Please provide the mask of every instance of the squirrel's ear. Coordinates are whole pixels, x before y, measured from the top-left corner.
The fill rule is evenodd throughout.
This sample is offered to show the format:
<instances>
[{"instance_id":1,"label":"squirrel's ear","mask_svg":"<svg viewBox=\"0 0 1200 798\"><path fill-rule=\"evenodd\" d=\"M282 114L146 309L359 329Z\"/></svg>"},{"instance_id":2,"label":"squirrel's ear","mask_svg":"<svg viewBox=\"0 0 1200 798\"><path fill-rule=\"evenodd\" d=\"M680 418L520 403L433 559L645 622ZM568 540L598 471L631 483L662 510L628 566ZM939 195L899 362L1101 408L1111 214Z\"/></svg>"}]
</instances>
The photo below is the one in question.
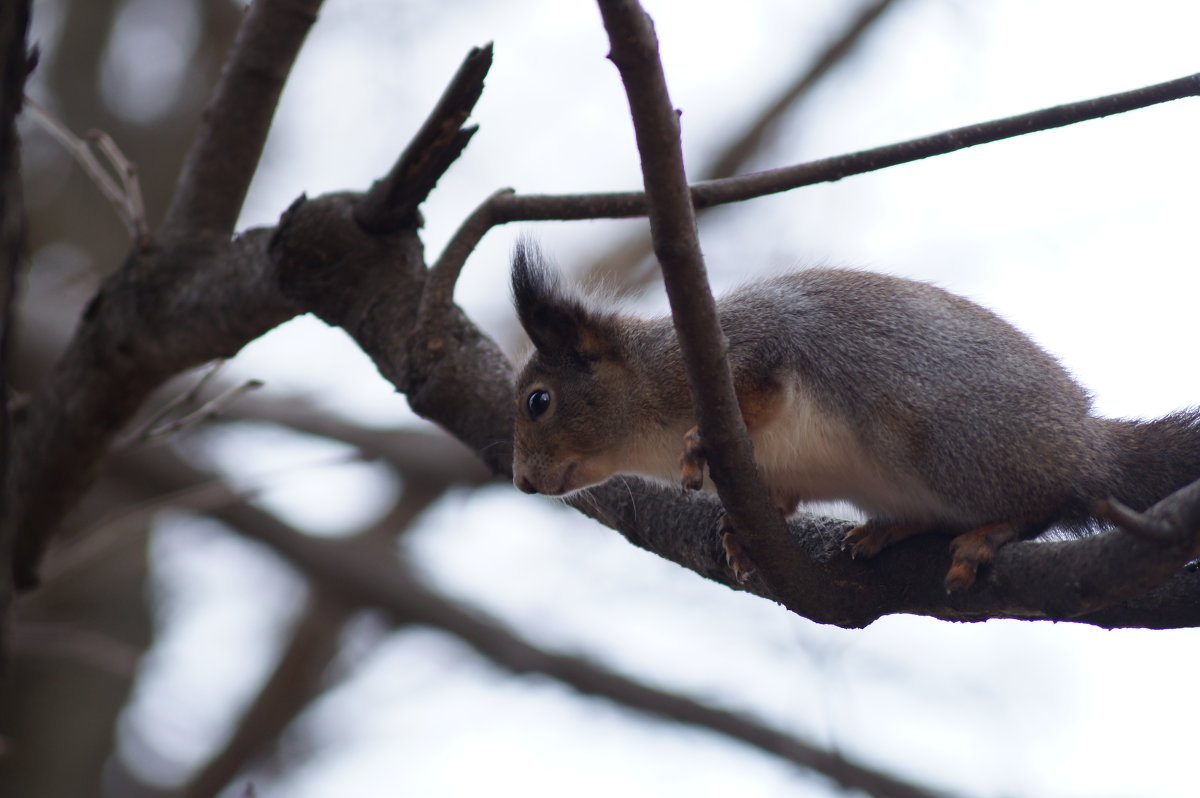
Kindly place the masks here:
<instances>
[{"instance_id":1,"label":"squirrel's ear","mask_svg":"<svg viewBox=\"0 0 1200 798\"><path fill-rule=\"evenodd\" d=\"M537 245L530 239L523 237L517 241L512 264L512 292L520 323L537 349L548 356L589 361L616 353L615 342L610 333L608 319L589 309L583 299L562 286L558 273L548 264Z\"/></svg>"}]
</instances>

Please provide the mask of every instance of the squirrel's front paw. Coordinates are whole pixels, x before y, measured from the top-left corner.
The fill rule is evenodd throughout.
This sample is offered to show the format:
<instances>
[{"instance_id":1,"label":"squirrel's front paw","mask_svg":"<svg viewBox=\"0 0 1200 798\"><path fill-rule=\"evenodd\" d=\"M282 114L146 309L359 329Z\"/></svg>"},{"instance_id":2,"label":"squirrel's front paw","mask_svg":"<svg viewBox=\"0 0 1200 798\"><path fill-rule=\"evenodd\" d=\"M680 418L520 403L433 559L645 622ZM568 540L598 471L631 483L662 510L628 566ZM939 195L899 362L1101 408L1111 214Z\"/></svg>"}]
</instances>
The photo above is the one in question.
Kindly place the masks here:
<instances>
[{"instance_id":1,"label":"squirrel's front paw","mask_svg":"<svg viewBox=\"0 0 1200 798\"><path fill-rule=\"evenodd\" d=\"M684 435L684 449L680 456L679 461L681 483L684 491L691 491L700 490L703 486L706 461L704 454L698 426L694 426Z\"/></svg>"},{"instance_id":2,"label":"squirrel's front paw","mask_svg":"<svg viewBox=\"0 0 1200 798\"><path fill-rule=\"evenodd\" d=\"M754 574L756 568L738 539L734 528L727 514L722 513L719 524L719 532L727 563L737 582L744 583Z\"/></svg>"}]
</instances>

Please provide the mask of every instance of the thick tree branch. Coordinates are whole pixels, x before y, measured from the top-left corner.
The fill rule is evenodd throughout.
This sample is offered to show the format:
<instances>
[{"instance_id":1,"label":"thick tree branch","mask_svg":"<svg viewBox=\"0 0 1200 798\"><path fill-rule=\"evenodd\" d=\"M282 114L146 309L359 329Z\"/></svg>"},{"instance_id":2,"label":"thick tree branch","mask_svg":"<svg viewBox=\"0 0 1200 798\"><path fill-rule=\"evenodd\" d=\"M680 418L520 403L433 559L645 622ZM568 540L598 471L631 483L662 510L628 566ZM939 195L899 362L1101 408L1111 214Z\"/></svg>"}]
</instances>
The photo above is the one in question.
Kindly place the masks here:
<instances>
[{"instance_id":1,"label":"thick tree branch","mask_svg":"<svg viewBox=\"0 0 1200 798\"><path fill-rule=\"evenodd\" d=\"M13 472L7 482L3 526L14 539L13 568L18 589L37 584L36 570L49 537L92 480L94 471L115 436L153 390L173 375L211 359L227 356L296 313L262 270L270 261L260 256L266 235L251 233L231 242L229 238L257 164L283 84L321 0L258 0L249 9L200 130L188 154L156 246L139 246L105 283L80 322L70 346L34 398L14 437Z\"/></svg>"},{"instance_id":2,"label":"thick tree branch","mask_svg":"<svg viewBox=\"0 0 1200 798\"><path fill-rule=\"evenodd\" d=\"M188 152L177 187L158 233L165 239L202 232L229 235L234 227L253 176L257 168L283 86L309 30L316 19L322 0L255 0L249 6L212 99L201 122L199 132Z\"/></svg>"},{"instance_id":3,"label":"thick tree branch","mask_svg":"<svg viewBox=\"0 0 1200 798\"><path fill-rule=\"evenodd\" d=\"M709 471L724 505L770 592L786 603L794 603L793 583L806 580L812 568L805 558L784 558L773 553L786 550L787 534L783 520L761 481L726 359L727 343L718 323L715 302L709 289L684 167L678 117L670 102L652 23L636 0L600 0L599 4L611 45L610 57L620 71L629 100L643 172L654 249L660 263Z\"/></svg>"}]
</instances>

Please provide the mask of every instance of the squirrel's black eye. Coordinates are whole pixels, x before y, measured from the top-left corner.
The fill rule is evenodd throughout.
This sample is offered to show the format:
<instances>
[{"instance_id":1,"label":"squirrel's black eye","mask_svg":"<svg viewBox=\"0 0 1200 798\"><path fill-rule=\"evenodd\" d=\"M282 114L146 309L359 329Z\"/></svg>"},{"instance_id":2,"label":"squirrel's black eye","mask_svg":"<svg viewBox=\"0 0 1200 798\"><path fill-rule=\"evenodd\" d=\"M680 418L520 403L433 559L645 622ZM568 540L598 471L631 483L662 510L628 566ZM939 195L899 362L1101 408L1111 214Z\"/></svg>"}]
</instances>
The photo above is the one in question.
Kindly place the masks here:
<instances>
[{"instance_id":1,"label":"squirrel's black eye","mask_svg":"<svg viewBox=\"0 0 1200 798\"><path fill-rule=\"evenodd\" d=\"M535 390L528 395L526 402L528 411L531 418L535 419L542 415L548 409L551 398L549 392L542 390Z\"/></svg>"}]
</instances>

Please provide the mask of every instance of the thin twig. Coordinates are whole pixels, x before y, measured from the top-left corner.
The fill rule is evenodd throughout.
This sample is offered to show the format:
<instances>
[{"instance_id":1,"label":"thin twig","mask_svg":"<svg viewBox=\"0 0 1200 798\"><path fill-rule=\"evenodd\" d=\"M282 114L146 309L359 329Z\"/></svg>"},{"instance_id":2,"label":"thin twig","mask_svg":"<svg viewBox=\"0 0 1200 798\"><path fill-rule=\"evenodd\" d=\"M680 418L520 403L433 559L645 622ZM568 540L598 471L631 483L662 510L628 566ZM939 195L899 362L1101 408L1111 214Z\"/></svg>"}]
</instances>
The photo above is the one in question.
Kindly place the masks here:
<instances>
[{"instance_id":1,"label":"thin twig","mask_svg":"<svg viewBox=\"0 0 1200 798\"><path fill-rule=\"evenodd\" d=\"M76 160L104 196L115 207L118 216L128 229L133 240L139 245L145 244L149 235L137 177L130 178L127 170L136 171L109 136L95 131L89 133L120 178L120 186L109 170L100 163L88 142L78 136L47 110L27 96L25 102L31 113L31 117Z\"/></svg>"},{"instance_id":2,"label":"thin twig","mask_svg":"<svg viewBox=\"0 0 1200 798\"><path fill-rule=\"evenodd\" d=\"M694 182L690 187L693 208L697 211L724 204L743 201L819 183L830 182L971 147L1159 104L1200 94L1200 73L1190 76L1126 92L966 126L881 147L745 175ZM450 248L442 256L458 270L446 270L456 278L470 252L493 226L522 221L559 221L610 218L633 218L647 215L646 193L640 192L546 195L522 195L501 189L480 204L454 237L455 257L447 258ZM444 285L435 296L445 296Z\"/></svg>"},{"instance_id":3,"label":"thin twig","mask_svg":"<svg viewBox=\"0 0 1200 798\"><path fill-rule=\"evenodd\" d=\"M793 108L838 65L847 59L897 0L873 0L861 7L838 36L830 41L804 70L742 130L737 133L711 161L709 165L698 170L706 181L731 177L740 172L751 158L762 149L767 138L783 116ZM640 268L653 253L653 242L643 232L639 232L593 259L588 271L594 278L609 279L616 273L624 274L619 290L623 292L635 290L650 280L658 270L652 267ZM707 209L697 209L699 218Z\"/></svg>"},{"instance_id":4,"label":"thin twig","mask_svg":"<svg viewBox=\"0 0 1200 798\"><path fill-rule=\"evenodd\" d=\"M1108 116L1200 94L1200 73L1190 76L1129 91L953 129L889 145L785 167L734 177L693 183L690 188L695 209L750 199L814 184L833 181L974 146ZM491 202L495 225L519 221L554 221L608 218L632 218L646 215L646 198L643 191L584 194L496 196Z\"/></svg>"},{"instance_id":5,"label":"thin twig","mask_svg":"<svg viewBox=\"0 0 1200 798\"><path fill-rule=\"evenodd\" d=\"M251 379L243 383L232 387L190 412L180 416L169 422L156 425L152 423L145 426L142 431L131 437L124 445L140 444L164 437L194 426L216 417L227 407L248 392L261 388L264 384L261 380Z\"/></svg>"},{"instance_id":6,"label":"thin twig","mask_svg":"<svg viewBox=\"0 0 1200 798\"><path fill-rule=\"evenodd\" d=\"M143 425L143 430L148 430L158 425L178 408L196 403L200 395L207 386L220 372L228 360L219 359L212 362L203 376L189 389L170 400ZM135 434L132 438L139 437Z\"/></svg>"},{"instance_id":7,"label":"thin twig","mask_svg":"<svg viewBox=\"0 0 1200 798\"><path fill-rule=\"evenodd\" d=\"M122 152L113 138L104 131L93 130L88 132L88 137L95 142L121 180L125 212L130 221L135 240L141 247L149 243L149 228L137 168Z\"/></svg>"}]
</instances>

